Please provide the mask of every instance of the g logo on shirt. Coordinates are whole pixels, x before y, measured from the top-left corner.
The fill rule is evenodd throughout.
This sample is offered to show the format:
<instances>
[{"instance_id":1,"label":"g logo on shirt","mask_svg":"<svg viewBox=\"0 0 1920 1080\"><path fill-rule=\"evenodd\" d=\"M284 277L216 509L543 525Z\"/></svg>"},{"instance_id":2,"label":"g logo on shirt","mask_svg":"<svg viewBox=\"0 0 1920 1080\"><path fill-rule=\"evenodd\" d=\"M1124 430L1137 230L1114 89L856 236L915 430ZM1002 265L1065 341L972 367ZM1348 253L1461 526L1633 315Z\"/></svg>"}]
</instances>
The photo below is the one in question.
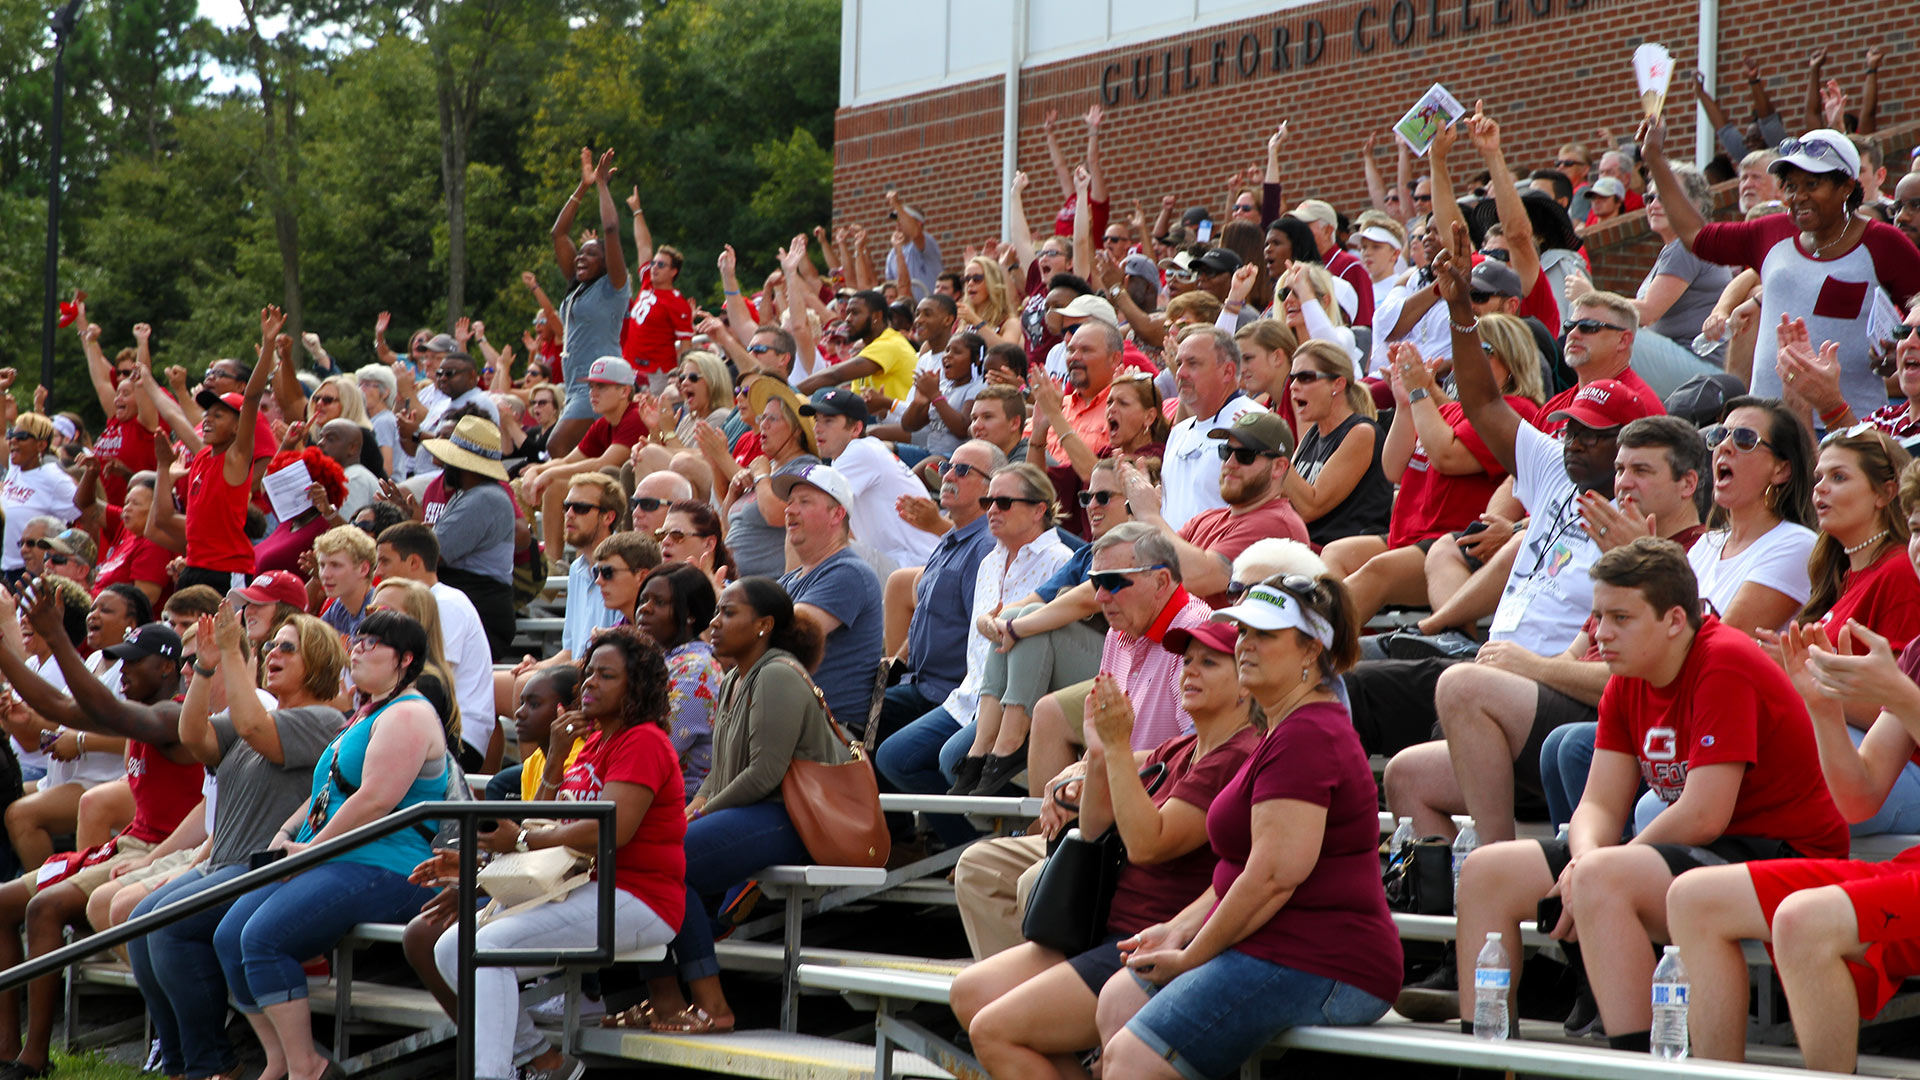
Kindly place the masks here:
<instances>
[{"instance_id":1,"label":"g logo on shirt","mask_svg":"<svg viewBox=\"0 0 1920 1080\"><path fill-rule=\"evenodd\" d=\"M1677 733L1672 727L1652 727L1646 733L1643 740L1642 757L1649 762L1671 762L1677 757Z\"/></svg>"}]
</instances>

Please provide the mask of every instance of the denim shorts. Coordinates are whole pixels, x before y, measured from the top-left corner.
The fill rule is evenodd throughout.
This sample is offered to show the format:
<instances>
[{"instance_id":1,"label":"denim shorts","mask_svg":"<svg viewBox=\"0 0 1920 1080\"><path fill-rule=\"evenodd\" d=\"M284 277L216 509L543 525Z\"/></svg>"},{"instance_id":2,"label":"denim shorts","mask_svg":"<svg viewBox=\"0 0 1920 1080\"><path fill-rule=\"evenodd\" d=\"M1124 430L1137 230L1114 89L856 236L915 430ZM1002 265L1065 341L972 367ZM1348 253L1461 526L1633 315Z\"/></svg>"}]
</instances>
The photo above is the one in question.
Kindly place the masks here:
<instances>
[{"instance_id":1,"label":"denim shorts","mask_svg":"<svg viewBox=\"0 0 1920 1080\"><path fill-rule=\"evenodd\" d=\"M1233 1076L1241 1065L1282 1032L1300 1025L1356 1026L1370 1024L1385 1015L1391 1004L1338 980L1293 969L1230 950L1160 987L1141 981L1151 998L1125 1027L1189 1080L1211 1080Z\"/></svg>"}]
</instances>

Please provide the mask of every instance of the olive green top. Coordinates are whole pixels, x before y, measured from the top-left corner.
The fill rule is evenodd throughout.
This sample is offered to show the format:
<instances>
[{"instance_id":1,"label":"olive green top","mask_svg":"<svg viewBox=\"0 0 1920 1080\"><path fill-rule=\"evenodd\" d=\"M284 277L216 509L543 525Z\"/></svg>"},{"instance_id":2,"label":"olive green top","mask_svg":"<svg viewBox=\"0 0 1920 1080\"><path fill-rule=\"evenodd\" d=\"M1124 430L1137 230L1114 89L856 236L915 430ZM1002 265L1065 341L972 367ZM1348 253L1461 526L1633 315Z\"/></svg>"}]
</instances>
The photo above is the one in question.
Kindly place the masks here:
<instances>
[{"instance_id":1,"label":"olive green top","mask_svg":"<svg viewBox=\"0 0 1920 1080\"><path fill-rule=\"evenodd\" d=\"M698 794L706 799L705 812L781 799L781 783L793 758L838 765L850 759L849 750L834 733L811 681L790 652L771 648L746 672L737 668L725 676L720 686L718 710L713 726L711 768Z\"/></svg>"}]
</instances>

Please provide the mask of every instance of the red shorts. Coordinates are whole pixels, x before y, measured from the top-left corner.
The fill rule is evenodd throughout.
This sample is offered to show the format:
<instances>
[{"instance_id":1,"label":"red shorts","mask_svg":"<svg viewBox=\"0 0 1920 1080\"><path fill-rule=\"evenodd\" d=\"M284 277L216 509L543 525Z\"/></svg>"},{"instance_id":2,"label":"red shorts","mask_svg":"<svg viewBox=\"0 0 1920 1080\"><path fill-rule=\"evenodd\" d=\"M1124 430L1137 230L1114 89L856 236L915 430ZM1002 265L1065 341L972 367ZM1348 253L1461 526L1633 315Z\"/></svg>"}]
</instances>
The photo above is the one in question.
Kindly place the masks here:
<instances>
[{"instance_id":1,"label":"red shorts","mask_svg":"<svg viewBox=\"0 0 1920 1080\"><path fill-rule=\"evenodd\" d=\"M1761 908L1770 928L1779 905L1794 891L1839 885L1853 906L1861 940L1867 947L1863 961L1846 961L1855 983L1861 1019L1871 1019L1891 1000L1906 978L1920 973L1920 848L1914 848L1889 861L1880 863L1832 859L1791 859L1746 863Z\"/></svg>"}]
</instances>

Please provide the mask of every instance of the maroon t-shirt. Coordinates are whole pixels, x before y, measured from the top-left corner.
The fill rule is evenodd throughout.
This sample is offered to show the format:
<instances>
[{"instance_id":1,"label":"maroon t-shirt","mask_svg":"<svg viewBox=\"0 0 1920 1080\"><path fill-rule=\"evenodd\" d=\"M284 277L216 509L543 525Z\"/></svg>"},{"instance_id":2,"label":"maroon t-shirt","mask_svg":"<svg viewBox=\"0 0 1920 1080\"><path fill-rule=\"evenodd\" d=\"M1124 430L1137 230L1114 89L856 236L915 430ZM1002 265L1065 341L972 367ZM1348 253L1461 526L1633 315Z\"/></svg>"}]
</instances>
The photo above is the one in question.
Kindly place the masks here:
<instances>
[{"instance_id":1,"label":"maroon t-shirt","mask_svg":"<svg viewBox=\"0 0 1920 1080\"><path fill-rule=\"evenodd\" d=\"M1396 998L1403 975L1403 952L1380 883L1378 790L1347 709L1331 702L1303 705L1284 718L1268 718L1273 727L1232 781L1217 795L1207 815L1208 838L1219 859L1212 878L1216 895L1223 898L1245 868L1252 849L1251 818L1254 805L1274 800L1297 800L1326 808L1326 822L1316 863L1274 916L1232 948L1255 958L1348 984L1388 1002Z\"/></svg>"},{"instance_id":2,"label":"maroon t-shirt","mask_svg":"<svg viewBox=\"0 0 1920 1080\"><path fill-rule=\"evenodd\" d=\"M642 422L637 404L631 402L621 417L617 426L609 425L604 417L596 417L578 444L581 453L588 458L599 457L612 445L616 443L630 447L645 441L649 433L646 425Z\"/></svg>"},{"instance_id":3,"label":"maroon t-shirt","mask_svg":"<svg viewBox=\"0 0 1920 1080\"><path fill-rule=\"evenodd\" d=\"M1126 864L1120 872L1108 920L1108 933L1130 935L1174 917L1209 887L1217 859L1210 847L1203 844L1187 854L1155 865ZM1146 761L1146 767L1165 762L1168 771L1165 779L1151 797L1157 808L1176 798L1205 813L1221 789L1236 775L1261 739L1261 732L1247 726L1194 764L1192 757L1198 734L1183 735L1154 747Z\"/></svg>"}]
</instances>

